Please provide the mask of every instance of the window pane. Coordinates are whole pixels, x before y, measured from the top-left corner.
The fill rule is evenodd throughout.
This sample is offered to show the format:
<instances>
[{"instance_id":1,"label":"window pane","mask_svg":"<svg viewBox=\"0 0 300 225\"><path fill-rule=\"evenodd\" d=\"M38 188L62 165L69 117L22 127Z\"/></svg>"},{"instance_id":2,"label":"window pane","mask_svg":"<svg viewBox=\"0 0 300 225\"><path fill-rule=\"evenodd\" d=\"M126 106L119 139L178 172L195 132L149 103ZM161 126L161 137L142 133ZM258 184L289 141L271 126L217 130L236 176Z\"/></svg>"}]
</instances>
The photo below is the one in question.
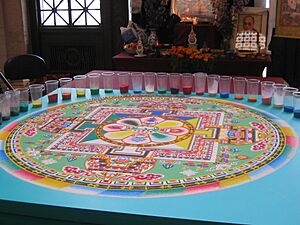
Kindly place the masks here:
<instances>
[{"instance_id":1,"label":"window pane","mask_svg":"<svg viewBox=\"0 0 300 225\"><path fill-rule=\"evenodd\" d=\"M40 9L41 25L44 26L99 26L101 23L101 13L100 8L101 4L101 0L39 0ZM55 12L51 11L56 8ZM88 11L83 11L87 8Z\"/></svg>"},{"instance_id":2,"label":"window pane","mask_svg":"<svg viewBox=\"0 0 300 225\"><path fill-rule=\"evenodd\" d=\"M57 7L62 1L63 0L54 0L54 7Z\"/></svg>"},{"instance_id":3,"label":"window pane","mask_svg":"<svg viewBox=\"0 0 300 225\"><path fill-rule=\"evenodd\" d=\"M55 24L54 19L54 15L52 12L50 16L44 23L44 25L47 26L54 26Z\"/></svg>"},{"instance_id":4,"label":"window pane","mask_svg":"<svg viewBox=\"0 0 300 225\"><path fill-rule=\"evenodd\" d=\"M51 10L52 8L52 0L40 0L40 8L43 10Z\"/></svg>"},{"instance_id":5,"label":"window pane","mask_svg":"<svg viewBox=\"0 0 300 225\"><path fill-rule=\"evenodd\" d=\"M72 23L75 25L85 25L85 15L83 11L84 10L72 10Z\"/></svg>"},{"instance_id":6,"label":"window pane","mask_svg":"<svg viewBox=\"0 0 300 225\"><path fill-rule=\"evenodd\" d=\"M56 15L56 25L64 26L68 25L69 21L68 16L69 18L68 11L58 11Z\"/></svg>"},{"instance_id":7,"label":"window pane","mask_svg":"<svg viewBox=\"0 0 300 225\"><path fill-rule=\"evenodd\" d=\"M85 7L85 0L72 0L75 1L80 5L83 7Z\"/></svg>"},{"instance_id":8,"label":"window pane","mask_svg":"<svg viewBox=\"0 0 300 225\"><path fill-rule=\"evenodd\" d=\"M101 14L100 10L89 10L88 13L88 21L87 25L99 25L101 24ZM89 18L91 17L95 22L93 22L93 24L90 24L89 22ZM94 23L96 22L96 24L94 24Z\"/></svg>"},{"instance_id":9,"label":"window pane","mask_svg":"<svg viewBox=\"0 0 300 225\"><path fill-rule=\"evenodd\" d=\"M41 23L44 24L48 18L49 16L52 12L50 11L42 11L41 14Z\"/></svg>"},{"instance_id":10,"label":"window pane","mask_svg":"<svg viewBox=\"0 0 300 225\"><path fill-rule=\"evenodd\" d=\"M92 9L100 9L100 0L94 0L89 2L92 2L90 3L92 4L87 4L90 6L87 8ZM86 2L88 3L89 1Z\"/></svg>"},{"instance_id":11,"label":"window pane","mask_svg":"<svg viewBox=\"0 0 300 225\"><path fill-rule=\"evenodd\" d=\"M87 14L87 25L98 25L101 23L98 21L94 18L88 13Z\"/></svg>"},{"instance_id":12,"label":"window pane","mask_svg":"<svg viewBox=\"0 0 300 225\"><path fill-rule=\"evenodd\" d=\"M68 1L67 0L63 0L57 8L59 10L68 10Z\"/></svg>"},{"instance_id":13,"label":"window pane","mask_svg":"<svg viewBox=\"0 0 300 225\"><path fill-rule=\"evenodd\" d=\"M74 9L83 9L83 8L76 0L72 0L74 1L71 1L71 8L70 6L71 10Z\"/></svg>"}]
</instances>

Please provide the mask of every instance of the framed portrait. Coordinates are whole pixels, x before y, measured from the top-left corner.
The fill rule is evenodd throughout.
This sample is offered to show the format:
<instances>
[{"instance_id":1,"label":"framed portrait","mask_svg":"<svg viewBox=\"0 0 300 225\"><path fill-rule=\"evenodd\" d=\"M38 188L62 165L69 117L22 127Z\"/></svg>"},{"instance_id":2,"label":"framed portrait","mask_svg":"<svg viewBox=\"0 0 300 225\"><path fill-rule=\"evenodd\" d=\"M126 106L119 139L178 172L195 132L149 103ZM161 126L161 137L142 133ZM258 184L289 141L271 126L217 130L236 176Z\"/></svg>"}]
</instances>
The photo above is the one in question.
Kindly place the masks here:
<instances>
[{"instance_id":1,"label":"framed portrait","mask_svg":"<svg viewBox=\"0 0 300 225\"><path fill-rule=\"evenodd\" d=\"M269 17L268 9L264 8L256 7L245 7L243 11L238 15L237 19L237 23L235 28L235 32L233 36L233 44L239 51L240 43L247 43L243 44L245 48L244 50L249 49L247 50L252 51L257 50L257 45L258 43L261 49L265 49L267 44L268 24L268 15Z\"/></svg>"},{"instance_id":2,"label":"framed portrait","mask_svg":"<svg viewBox=\"0 0 300 225\"><path fill-rule=\"evenodd\" d=\"M286 0L277 0L277 12L276 23L275 36L291 38L300 38L300 1L298 0L292 0L294 1Z\"/></svg>"},{"instance_id":3,"label":"framed portrait","mask_svg":"<svg viewBox=\"0 0 300 225\"><path fill-rule=\"evenodd\" d=\"M199 22L211 22L214 17L212 9L211 1L209 0L172 0L171 5L171 12L179 16L183 22L190 21L194 20L193 19L193 18L197 18Z\"/></svg>"}]
</instances>

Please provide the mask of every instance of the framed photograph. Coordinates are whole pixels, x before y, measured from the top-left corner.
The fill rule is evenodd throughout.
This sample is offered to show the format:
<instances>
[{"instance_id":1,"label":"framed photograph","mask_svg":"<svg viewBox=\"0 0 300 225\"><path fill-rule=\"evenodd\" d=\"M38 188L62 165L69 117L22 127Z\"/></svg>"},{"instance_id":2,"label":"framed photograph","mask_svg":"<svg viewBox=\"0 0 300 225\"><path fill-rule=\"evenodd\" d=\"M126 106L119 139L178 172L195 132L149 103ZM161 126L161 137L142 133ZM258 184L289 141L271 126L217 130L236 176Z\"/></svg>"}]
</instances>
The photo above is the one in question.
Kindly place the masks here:
<instances>
[{"instance_id":1,"label":"framed photograph","mask_svg":"<svg viewBox=\"0 0 300 225\"><path fill-rule=\"evenodd\" d=\"M236 49L240 50L251 51L257 51L259 45L259 49L265 49L267 44L268 24L268 9L264 8L256 7L245 7L243 11L238 15L237 22L234 35L233 36L233 43Z\"/></svg>"},{"instance_id":2,"label":"framed photograph","mask_svg":"<svg viewBox=\"0 0 300 225\"><path fill-rule=\"evenodd\" d=\"M297 0L298 1L282 0L277 0L277 14L276 23L275 36L291 38L300 38L300 2Z\"/></svg>"},{"instance_id":3,"label":"framed photograph","mask_svg":"<svg viewBox=\"0 0 300 225\"><path fill-rule=\"evenodd\" d=\"M171 12L179 16L183 22L189 21L193 21L193 18L198 18L199 21L210 22L214 17L210 0L172 0L171 5Z\"/></svg>"}]
</instances>

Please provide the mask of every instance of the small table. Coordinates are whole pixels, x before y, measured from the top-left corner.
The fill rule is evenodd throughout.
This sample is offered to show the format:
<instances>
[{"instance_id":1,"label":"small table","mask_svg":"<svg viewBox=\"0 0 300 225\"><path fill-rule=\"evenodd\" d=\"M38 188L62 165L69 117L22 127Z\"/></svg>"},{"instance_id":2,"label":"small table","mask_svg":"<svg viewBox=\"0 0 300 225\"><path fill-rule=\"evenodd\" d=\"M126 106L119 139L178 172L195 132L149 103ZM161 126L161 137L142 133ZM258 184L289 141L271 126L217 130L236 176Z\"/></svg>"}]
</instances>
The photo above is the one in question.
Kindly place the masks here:
<instances>
[{"instance_id":1,"label":"small table","mask_svg":"<svg viewBox=\"0 0 300 225\"><path fill-rule=\"evenodd\" d=\"M224 75L231 75L254 76L262 76L264 68L271 65L271 56L266 56L263 58L244 58L236 57L232 59L230 58L225 58L215 59L215 68L213 73ZM114 70L129 71L133 71L172 72L172 67L171 63L173 58L165 57L149 57L137 58L133 56L129 55L125 52L121 52L113 57Z\"/></svg>"}]
</instances>

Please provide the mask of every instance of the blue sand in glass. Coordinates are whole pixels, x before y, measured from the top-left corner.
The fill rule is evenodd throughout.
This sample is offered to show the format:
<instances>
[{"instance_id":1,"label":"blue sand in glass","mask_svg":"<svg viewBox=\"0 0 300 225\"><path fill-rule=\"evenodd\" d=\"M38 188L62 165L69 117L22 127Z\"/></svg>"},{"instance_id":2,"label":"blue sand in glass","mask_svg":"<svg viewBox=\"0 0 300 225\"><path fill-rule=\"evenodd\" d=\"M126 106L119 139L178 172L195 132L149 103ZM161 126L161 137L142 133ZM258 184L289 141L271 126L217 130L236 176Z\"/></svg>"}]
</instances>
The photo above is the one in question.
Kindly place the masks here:
<instances>
[{"instance_id":1,"label":"blue sand in glass","mask_svg":"<svg viewBox=\"0 0 300 225\"><path fill-rule=\"evenodd\" d=\"M298 110L294 110L294 117L299 118L300 118L300 109L296 109Z\"/></svg>"},{"instance_id":2,"label":"blue sand in glass","mask_svg":"<svg viewBox=\"0 0 300 225\"><path fill-rule=\"evenodd\" d=\"M220 95L221 98L228 98L229 97L229 93L227 92L221 92Z\"/></svg>"},{"instance_id":3,"label":"blue sand in glass","mask_svg":"<svg viewBox=\"0 0 300 225\"><path fill-rule=\"evenodd\" d=\"M294 111L294 107L292 106L284 106L284 112L293 112Z\"/></svg>"}]
</instances>

